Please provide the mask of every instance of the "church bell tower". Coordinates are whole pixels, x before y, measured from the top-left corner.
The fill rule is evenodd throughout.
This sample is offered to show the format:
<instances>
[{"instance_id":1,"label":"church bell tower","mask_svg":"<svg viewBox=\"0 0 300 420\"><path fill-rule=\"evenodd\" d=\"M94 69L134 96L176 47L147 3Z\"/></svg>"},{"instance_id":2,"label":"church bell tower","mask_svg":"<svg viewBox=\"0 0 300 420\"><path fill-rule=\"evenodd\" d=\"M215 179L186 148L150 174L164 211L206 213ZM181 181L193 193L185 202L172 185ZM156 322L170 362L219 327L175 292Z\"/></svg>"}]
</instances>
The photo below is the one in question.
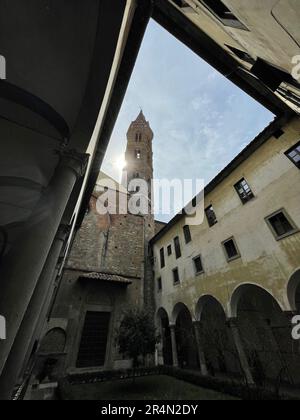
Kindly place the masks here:
<instances>
[{"instance_id":1,"label":"church bell tower","mask_svg":"<svg viewBox=\"0 0 300 420\"><path fill-rule=\"evenodd\" d=\"M142 111L141 111L136 120L131 123L127 133L127 146L125 158L127 164L126 168L127 176L127 186L134 179L143 179L149 184L149 191L151 191L151 181L153 178L153 153L152 149L153 133L149 123L146 119Z\"/></svg>"},{"instance_id":2,"label":"church bell tower","mask_svg":"<svg viewBox=\"0 0 300 420\"><path fill-rule=\"evenodd\" d=\"M123 184L133 195L137 190L130 191L130 182L133 180L141 179L147 182L148 186L148 201L149 205L147 214L142 214L144 221L144 274L143 282L145 307L151 314L154 310L154 290L153 271L151 253L149 245L150 240L155 236L155 224L153 210L153 193L152 189L153 171L153 158L152 143L154 135L149 123L141 110L136 120L131 123L127 133L127 146L125 158L126 160L126 167L123 179Z\"/></svg>"}]
</instances>

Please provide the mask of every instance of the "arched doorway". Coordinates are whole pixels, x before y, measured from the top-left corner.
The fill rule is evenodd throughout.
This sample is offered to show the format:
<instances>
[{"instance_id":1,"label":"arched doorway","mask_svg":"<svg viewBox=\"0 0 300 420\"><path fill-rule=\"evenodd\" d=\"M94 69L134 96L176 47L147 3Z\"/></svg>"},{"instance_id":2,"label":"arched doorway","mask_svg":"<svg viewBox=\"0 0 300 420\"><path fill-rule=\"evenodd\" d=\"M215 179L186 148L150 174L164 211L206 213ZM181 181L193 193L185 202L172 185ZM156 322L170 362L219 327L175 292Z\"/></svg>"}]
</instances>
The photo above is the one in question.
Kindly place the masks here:
<instances>
[{"instance_id":1,"label":"arched doorway","mask_svg":"<svg viewBox=\"0 0 300 420\"><path fill-rule=\"evenodd\" d=\"M157 313L157 324L158 326L161 339L163 361L164 365L169 365L169 366L173 365L172 348L171 334L169 322L169 318L167 312L162 308L160 308Z\"/></svg>"},{"instance_id":2,"label":"arched doorway","mask_svg":"<svg viewBox=\"0 0 300 420\"><path fill-rule=\"evenodd\" d=\"M178 361L179 367L189 369L199 369L200 366L198 358L198 354L194 330L192 317L188 308L184 304L180 303L175 306L173 313L173 318L175 322L176 339L177 347Z\"/></svg>"},{"instance_id":3,"label":"arched doorway","mask_svg":"<svg viewBox=\"0 0 300 420\"><path fill-rule=\"evenodd\" d=\"M279 385L284 383L294 385L300 383L300 360L296 344L291 335L292 327L289 319L273 296L266 290L256 285L246 284L239 287L234 293L231 300L231 309L236 316L244 346L253 378L257 384L262 386L270 382L275 382Z\"/></svg>"},{"instance_id":4,"label":"arched doorway","mask_svg":"<svg viewBox=\"0 0 300 420\"><path fill-rule=\"evenodd\" d=\"M241 371L238 355L234 343L230 328L227 322L225 312L220 302L210 295L207 295L200 298L197 304L196 311L196 315L201 325L201 340L203 344L203 349L206 361L208 371L211 376L222 375L239 375Z\"/></svg>"}]
</instances>

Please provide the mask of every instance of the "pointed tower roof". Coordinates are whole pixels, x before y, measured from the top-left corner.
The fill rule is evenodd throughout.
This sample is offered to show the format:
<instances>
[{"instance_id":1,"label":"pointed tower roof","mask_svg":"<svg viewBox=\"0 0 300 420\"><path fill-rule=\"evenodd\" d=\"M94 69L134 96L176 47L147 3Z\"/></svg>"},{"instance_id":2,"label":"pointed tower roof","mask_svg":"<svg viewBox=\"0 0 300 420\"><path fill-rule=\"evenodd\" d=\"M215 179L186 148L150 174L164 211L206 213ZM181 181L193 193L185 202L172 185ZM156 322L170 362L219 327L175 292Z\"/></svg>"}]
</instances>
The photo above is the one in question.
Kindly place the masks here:
<instances>
[{"instance_id":1,"label":"pointed tower roof","mask_svg":"<svg viewBox=\"0 0 300 420\"><path fill-rule=\"evenodd\" d=\"M153 133L150 126L149 122L146 119L142 110L141 110L139 114L136 119L137 120L132 121L132 122L129 128L128 133L132 130L149 130L150 135L153 139Z\"/></svg>"},{"instance_id":2,"label":"pointed tower roof","mask_svg":"<svg viewBox=\"0 0 300 420\"><path fill-rule=\"evenodd\" d=\"M140 122L147 123L147 122L142 110L141 110L136 120L134 121L136 122Z\"/></svg>"}]
</instances>

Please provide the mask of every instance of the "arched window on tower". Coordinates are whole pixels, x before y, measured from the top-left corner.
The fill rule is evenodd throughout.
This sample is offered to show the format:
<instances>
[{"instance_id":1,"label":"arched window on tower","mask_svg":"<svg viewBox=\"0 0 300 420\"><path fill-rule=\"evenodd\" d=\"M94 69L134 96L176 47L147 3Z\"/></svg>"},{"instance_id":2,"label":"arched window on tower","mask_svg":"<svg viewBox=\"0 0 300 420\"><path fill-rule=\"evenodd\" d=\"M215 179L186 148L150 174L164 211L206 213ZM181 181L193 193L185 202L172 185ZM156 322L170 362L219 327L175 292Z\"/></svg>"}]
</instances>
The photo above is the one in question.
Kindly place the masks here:
<instances>
[{"instance_id":1,"label":"arched window on tower","mask_svg":"<svg viewBox=\"0 0 300 420\"><path fill-rule=\"evenodd\" d=\"M142 135L143 134L139 133L139 140L141 143L142 139Z\"/></svg>"},{"instance_id":2,"label":"arched window on tower","mask_svg":"<svg viewBox=\"0 0 300 420\"><path fill-rule=\"evenodd\" d=\"M138 149L135 150L135 155L136 159L141 159L141 151Z\"/></svg>"}]
</instances>

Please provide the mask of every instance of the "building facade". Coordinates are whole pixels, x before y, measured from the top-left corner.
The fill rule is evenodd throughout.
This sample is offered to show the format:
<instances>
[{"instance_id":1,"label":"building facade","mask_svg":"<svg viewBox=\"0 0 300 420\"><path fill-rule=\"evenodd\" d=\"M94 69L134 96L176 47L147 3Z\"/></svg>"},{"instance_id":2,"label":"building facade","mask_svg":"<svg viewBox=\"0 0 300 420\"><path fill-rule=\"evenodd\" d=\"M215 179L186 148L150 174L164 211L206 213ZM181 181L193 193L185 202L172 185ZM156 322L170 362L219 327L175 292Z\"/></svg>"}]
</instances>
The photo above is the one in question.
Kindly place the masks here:
<instances>
[{"instance_id":1,"label":"building facade","mask_svg":"<svg viewBox=\"0 0 300 420\"><path fill-rule=\"evenodd\" d=\"M200 369L204 375L243 375L249 383L271 380L281 380L293 385L300 385L300 342L292 339L292 316L300 311L300 250L299 153L300 120L296 117L291 119L277 119L262 133L220 174L205 189L205 221L200 226L187 226L185 214L178 215L152 239L155 267L156 321L163 337L159 363L172 363L176 366Z\"/></svg>"},{"instance_id":2,"label":"building facade","mask_svg":"<svg viewBox=\"0 0 300 420\"><path fill-rule=\"evenodd\" d=\"M274 100L284 104L298 113L300 112L300 90L299 86L300 72L299 66L300 42L298 23L300 14L297 0L270 0L266 1L254 0L250 2L246 0L170 0L166 2L158 0L156 7L160 9L155 18L160 22L168 25L168 29L176 36L181 36L188 45L213 65L228 78L269 107L268 101L274 94ZM181 26L180 32L174 24Z\"/></svg>"}]
</instances>

